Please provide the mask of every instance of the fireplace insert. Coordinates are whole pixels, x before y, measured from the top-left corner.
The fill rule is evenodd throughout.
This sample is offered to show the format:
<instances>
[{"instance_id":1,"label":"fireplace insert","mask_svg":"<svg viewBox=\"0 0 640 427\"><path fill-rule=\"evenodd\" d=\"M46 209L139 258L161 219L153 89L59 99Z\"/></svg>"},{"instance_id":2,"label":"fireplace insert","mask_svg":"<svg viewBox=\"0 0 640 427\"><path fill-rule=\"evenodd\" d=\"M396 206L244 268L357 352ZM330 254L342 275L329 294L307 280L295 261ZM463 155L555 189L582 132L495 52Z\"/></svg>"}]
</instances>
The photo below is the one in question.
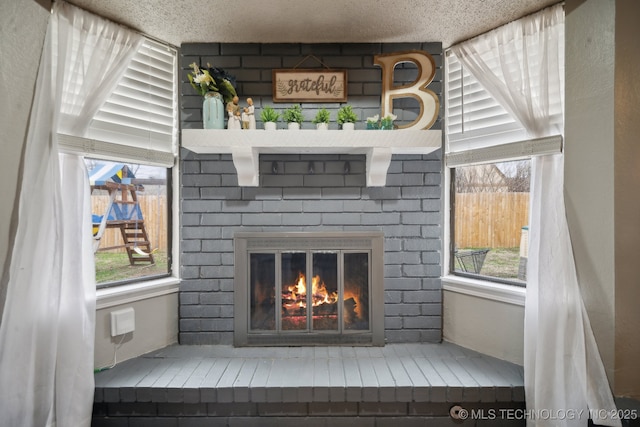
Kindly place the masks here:
<instances>
[{"instance_id":1,"label":"fireplace insert","mask_svg":"<svg viewBox=\"0 0 640 427\"><path fill-rule=\"evenodd\" d=\"M236 346L259 345L384 345L383 301L384 295L383 264L383 234L375 232L325 233L298 232L282 233L240 233L235 234L234 342Z\"/></svg>"}]
</instances>

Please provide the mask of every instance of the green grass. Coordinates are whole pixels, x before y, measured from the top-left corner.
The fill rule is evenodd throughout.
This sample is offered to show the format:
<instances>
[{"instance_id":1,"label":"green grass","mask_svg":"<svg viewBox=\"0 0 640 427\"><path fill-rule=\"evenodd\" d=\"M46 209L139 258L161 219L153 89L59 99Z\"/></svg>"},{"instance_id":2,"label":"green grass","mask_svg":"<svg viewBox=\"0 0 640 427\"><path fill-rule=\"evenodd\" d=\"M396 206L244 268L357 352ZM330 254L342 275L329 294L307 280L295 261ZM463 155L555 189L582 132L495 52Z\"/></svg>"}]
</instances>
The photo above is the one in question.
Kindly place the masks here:
<instances>
[{"instance_id":1,"label":"green grass","mask_svg":"<svg viewBox=\"0 0 640 427\"><path fill-rule=\"evenodd\" d=\"M519 252L519 248L491 248L486 256L480 272L481 275L512 280L518 280L518 274L520 258ZM460 250L460 252L477 249L480 248L465 248Z\"/></svg>"},{"instance_id":2,"label":"green grass","mask_svg":"<svg viewBox=\"0 0 640 427\"><path fill-rule=\"evenodd\" d=\"M492 248L487 254L486 258L481 270L481 274L501 278L517 278L520 258L519 253L519 248Z\"/></svg>"},{"instance_id":3,"label":"green grass","mask_svg":"<svg viewBox=\"0 0 640 427\"><path fill-rule=\"evenodd\" d=\"M96 270L96 283L101 284L148 276L167 274L167 257L166 253L160 252L153 253L155 264L137 264L133 266L130 265L128 257L126 253L107 252L98 252L95 254Z\"/></svg>"}]
</instances>

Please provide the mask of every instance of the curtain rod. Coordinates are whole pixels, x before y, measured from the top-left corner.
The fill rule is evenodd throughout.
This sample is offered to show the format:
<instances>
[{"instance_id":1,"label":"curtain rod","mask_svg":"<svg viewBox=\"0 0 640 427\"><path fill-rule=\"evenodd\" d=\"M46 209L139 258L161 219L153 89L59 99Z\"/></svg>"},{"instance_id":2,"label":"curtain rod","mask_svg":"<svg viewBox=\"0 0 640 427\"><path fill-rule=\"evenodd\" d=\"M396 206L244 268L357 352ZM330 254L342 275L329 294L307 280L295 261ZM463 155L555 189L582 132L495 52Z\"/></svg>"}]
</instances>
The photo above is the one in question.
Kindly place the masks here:
<instances>
[{"instance_id":1,"label":"curtain rod","mask_svg":"<svg viewBox=\"0 0 640 427\"><path fill-rule=\"evenodd\" d=\"M72 3L66 2L77 8L106 20L110 21L142 36L146 38L169 47L176 50L179 50L179 47L174 45L173 44L135 29L134 29L127 25L120 22L117 22L112 19L102 16L94 12L89 11ZM53 3L56 1L66 1L64 0L33 0L50 11L52 10Z\"/></svg>"},{"instance_id":2,"label":"curtain rod","mask_svg":"<svg viewBox=\"0 0 640 427\"><path fill-rule=\"evenodd\" d=\"M556 6L557 4L562 4L564 8L564 0L562 0L555 3L547 6L543 8L510 21L497 27L491 29L481 33L460 41L452 45L445 49L445 55L449 55L452 47L466 42L482 36L491 32L497 29L505 26L520 19L527 18L525 17L531 16L540 12L545 9Z\"/></svg>"}]
</instances>

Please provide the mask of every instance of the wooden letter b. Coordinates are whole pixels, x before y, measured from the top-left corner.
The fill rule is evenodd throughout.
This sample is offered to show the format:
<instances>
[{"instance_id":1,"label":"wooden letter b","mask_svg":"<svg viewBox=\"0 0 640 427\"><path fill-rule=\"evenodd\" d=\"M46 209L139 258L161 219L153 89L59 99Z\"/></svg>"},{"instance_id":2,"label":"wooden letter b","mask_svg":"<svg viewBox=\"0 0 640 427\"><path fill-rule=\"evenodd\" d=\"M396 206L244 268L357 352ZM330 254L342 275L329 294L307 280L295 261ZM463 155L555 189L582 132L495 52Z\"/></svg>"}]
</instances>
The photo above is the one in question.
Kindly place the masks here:
<instances>
[{"instance_id":1,"label":"wooden letter b","mask_svg":"<svg viewBox=\"0 0 640 427\"><path fill-rule=\"evenodd\" d=\"M435 73L435 63L432 56L426 52L417 50L413 50L395 53L376 55L374 59L374 64L382 67L382 100L381 113L382 117L393 112L393 99L397 98L412 97L416 99L421 107L417 118L408 125L399 126L400 129L414 128L419 129L427 129L431 127L438 117L439 107L439 101L437 95L425 87L433 80ZM394 86L394 74L395 66L404 62L412 62L418 67L418 76L416 80L409 84Z\"/></svg>"}]
</instances>

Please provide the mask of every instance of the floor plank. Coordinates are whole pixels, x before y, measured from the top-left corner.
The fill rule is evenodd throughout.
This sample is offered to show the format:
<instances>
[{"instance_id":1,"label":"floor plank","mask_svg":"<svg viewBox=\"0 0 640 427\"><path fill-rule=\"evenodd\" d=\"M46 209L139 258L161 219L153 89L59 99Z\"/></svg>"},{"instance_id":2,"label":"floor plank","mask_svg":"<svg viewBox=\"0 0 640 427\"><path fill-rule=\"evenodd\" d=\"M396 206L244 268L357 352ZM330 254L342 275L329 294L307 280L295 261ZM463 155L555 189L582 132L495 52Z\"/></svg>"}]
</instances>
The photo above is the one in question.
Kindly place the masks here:
<instances>
[{"instance_id":1,"label":"floor plank","mask_svg":"<svg viewBox=\"0 0 640 427\"><path fill-rule=\"evenodd\" d=\"M256 403L315 403L322 405L338 402L375 402L389 404L400 402L524 402L524 392L522 367L448 343L432 344L412 344L391 344L384 347L275 347L235 348L231 346L171 346L125 362L95 375L96 391L94 401L99 402L159 402L193 404L213 402L245 404Z\"/></svg>"},{"instance_id":2,"label":"floor plank","mask_svg":"<svg viewBox=\"0 0 640 427\"><path fill-rule=\"evenodd\" d=\"M233 401L236 402L245 403L250 401L250 383L258 365L258 359L244 359L244 362L233 384Z\"/></svg>"}]
</instances>

